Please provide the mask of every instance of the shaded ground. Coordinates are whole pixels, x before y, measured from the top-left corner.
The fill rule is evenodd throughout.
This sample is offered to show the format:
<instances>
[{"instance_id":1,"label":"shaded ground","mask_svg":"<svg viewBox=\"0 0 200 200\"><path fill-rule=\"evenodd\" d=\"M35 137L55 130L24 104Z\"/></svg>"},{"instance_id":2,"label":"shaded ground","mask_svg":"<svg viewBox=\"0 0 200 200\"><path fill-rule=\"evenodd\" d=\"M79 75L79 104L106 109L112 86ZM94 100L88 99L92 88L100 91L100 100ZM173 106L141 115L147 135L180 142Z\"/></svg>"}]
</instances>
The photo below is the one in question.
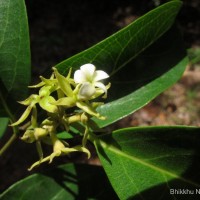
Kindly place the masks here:
<instances>
[{"instance_id":1,"label":"shaded ground","mask_svg":"<svg viewBox=\"0 0 200 200\"><path fill-rule=\"evenodd\" d=\"M87 48L105 38L138 17L154 7L155 3L159 3L159 1L139 0L132 1L130 0L124 1L120 0L116 1L90 1L72 0L74 1L59 0L57 4L53 1L49 1L48 4L44 1L34 0L27 1L30 26L30 34L32 55L33 75L33 82L37 81L37 77L55 64ZM173 125L177 124L192 125L200 125L199 115L200 113L200 83L200 66L197 65L193 66L189 66L183 77L178 83L158 97L155 100L139 111L115 124L116 127L154 125ZM15 181L29 174L26 169L38 158L35 153L35 146L25 144L18 140L1 159L0 168L1 168L0 179L0 191L2 191ZM184 1L186 2L179 16L179 23L183 33L187 48L192 47L200 46L200 39L198 36L200 33L200 2L196 0ZM76 161L76 157L60 160L58 159L55 163L67 162L72 159ZM98 163L95 157L89 162ZM47 165L44 165L40 168L41 172ZM3 139L6 140L9 134Z\"/></svg>"}]
</instances>

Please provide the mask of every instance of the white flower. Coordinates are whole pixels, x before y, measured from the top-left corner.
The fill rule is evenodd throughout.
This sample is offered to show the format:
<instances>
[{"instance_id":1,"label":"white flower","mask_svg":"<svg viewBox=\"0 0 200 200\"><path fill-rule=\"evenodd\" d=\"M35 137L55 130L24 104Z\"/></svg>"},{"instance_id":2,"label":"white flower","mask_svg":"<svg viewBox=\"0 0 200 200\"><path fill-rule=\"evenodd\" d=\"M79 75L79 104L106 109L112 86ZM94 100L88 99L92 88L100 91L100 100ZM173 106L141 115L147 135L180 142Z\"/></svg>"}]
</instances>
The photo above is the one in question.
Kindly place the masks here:
<instances>
[{"instance_id":1,"label":"white flower","mask_svg":"<svg viewBox=\"0 0 200 200\"><path fill-rule=\"evenodd\" d=\"M96 70L96 67L92 64L85 64L80 67L80 70L75 71L74 75L74 79L75 83L80 84L82 84L78 95L79 99L85 100L89 100L96 92L96 88L98 88L102 89L105 94L105 98L107 94L107 89L105 85L101 82L99 81L108 78L109 76L107 73L101 70Z\"/></svg>"}]
</instances>

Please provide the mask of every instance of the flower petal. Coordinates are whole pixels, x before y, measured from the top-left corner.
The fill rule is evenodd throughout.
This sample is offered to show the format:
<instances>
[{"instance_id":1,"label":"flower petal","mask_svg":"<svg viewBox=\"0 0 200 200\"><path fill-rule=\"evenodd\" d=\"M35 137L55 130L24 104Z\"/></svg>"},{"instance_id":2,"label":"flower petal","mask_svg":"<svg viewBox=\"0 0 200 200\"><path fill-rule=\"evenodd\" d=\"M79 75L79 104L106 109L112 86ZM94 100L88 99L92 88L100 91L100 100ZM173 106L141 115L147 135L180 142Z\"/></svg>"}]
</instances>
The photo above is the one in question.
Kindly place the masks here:
<instances>
[{"instance_id":1,"label":"flower petal","mask_svg":"<svg viewBox=\"0 0 200 200\"><path fill-rule=\"evenodd\" d=\"M50 160L50 156L48 156L44 158L43 159L36 162L29 168L28 167L28 171L30 171L34 168L38 166L42 163L46 162Z\"/></svg>"},{"instance_id":2,"label":"flower petal","mask_svg":"<svg viewBox=\"0 0 200 200\"><path fill-rule=\"evenodd\" d=\"M95 84L94 85L99 88L103 90L105 94L104 97L105 99L107 96L107 89L105 85L103 83L99 82L95 82Z\"/></svg>"},{"instance_id":3,"label":"flower petal","mask_svg":"<svg viewBox=\"0 0 200 200\"><path fill-rule=\"evenodd\" d=\"M87 78L91 77L89 78L93 77L93 76L95 72L96 67L92 64L88 63L90 64L85 64L80 67L81 71L87 76L85 77L89 77Z\"/></svg>"},{"instance_id":4,"label":"flower petal","mask_svg":"<svg viewBox=\"0 0 200 200\"><path fill-rule=\"evenodd\" d=\"M75 83L82 83L87 82L87 80L85 74L80 70L76 70L74 74L74 79Z\"/></svg>"},{"instance_id":5,"label":"flower petal","mask_svg":"<svg viewBox=\"0 0 200 200\"><path fill-rule=\"evenodd\" d=\"M91 155L90 151L86 148L82 146L78 145L76 146L75 146L71 148L66 148L62 149L62 152L66 154L68 154L68 153L77 151L86 153L88 158L88 160L91 156Z\"/></svg>"},{"instance_id":6,"label":"flower petal","mask_svg":"<svg viewBox=\"0 0 200 200\"><path fill-rule=\"evenodd\" d=\"M26 119L29 115L32 109L35 104L32 105L32 104L28 106L22 115L18 120L19 121L15 121L17 122L11 124L11 126L15 126L20 124L21 123L26 120Z\"/></svg>"},{"instance_id":7,"label":"flower petal","mask_svg":"<svg viewBox=\"0 0 200 200\"><path fill-rule=\"evenodd\" d=\"M97 70L96 72L95 70L94 78L94 82L108 78L109 76L107 73L101 70Z\"/></svg>"},{"instance_id":8,"label":"flower petal","mask_svg":"<svg viewBox=\"0 0 200 200\"><path fill-rule=\"evenodd\" d=\"M96 91L93 85L88 82L85 82L81 87L79 92L78 94L78 98L81 100L88 100L94 95Z\"/></svg>"}]
</instances>

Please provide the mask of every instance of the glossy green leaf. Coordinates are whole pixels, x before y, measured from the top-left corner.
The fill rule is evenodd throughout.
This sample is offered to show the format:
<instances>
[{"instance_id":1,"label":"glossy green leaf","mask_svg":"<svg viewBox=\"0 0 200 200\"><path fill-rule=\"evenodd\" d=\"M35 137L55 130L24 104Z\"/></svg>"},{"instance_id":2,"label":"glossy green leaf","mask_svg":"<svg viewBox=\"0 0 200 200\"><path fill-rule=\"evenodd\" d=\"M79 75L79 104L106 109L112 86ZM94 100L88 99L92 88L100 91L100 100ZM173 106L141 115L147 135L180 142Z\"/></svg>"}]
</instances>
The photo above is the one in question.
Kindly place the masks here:
<instances>
[{"instance_id":1,"label":"glossy green leaf","mask_svg":"<svg viewBox=\"0 0 200 200\"><path fill-rule=\"evenodd\" d=\"M8 118L0 118L0 139L2 137L7 127L9 120Z\"/></svg>"},{"instance_id":2,"label":"glossy green leaf","mask_svg":"<svg viewBox=\"0 0 200 200\"><path fill-rule=\"evenodd\" d=\"M98 166L84 165L77 165L67 164L42 174L35 174L28 177L16 183L7 190L0 196L0 200L14 200L18 199L23 200L53 200L57 199L60 200L91 199L118 199L112 188L109 183L107 178L102 168Z\"/></svg>"},{"instance_id":3,"label":"glossy green leaf","mask_svg":"<svg viewBox=\"0 0 200 200\"><path fill-rule=\"evenodd\" d=\"M133 59L140 53L149 46L153 43L164 33L170 28L173 23L178 12L182 4L180 0L174 0L176 1L171 1L151 11L145 15L141 17L123 29L104 40L90 48L56 65L56 67L62 74L66 75L69 68L72 67L75 69L86 63L91 63L95 64L97 68L102 69L111 74L114 74L122 68Z\"/></svg>"},{"instance_id":4,"label":"glossy green leaf","mask_svg":"<svg viewBox=\"0 0 200 200\"><path fill-rule=\"evenodd\" d=\"M182 75L188 62L188 58L186 57L178 63L175 67L171 69L166 73L165 73L159 77L147 84L133 92L117 100L109 102L110 103L105 104L97 109L100 114L106 117L106 120L93 119L98 124L98 126L103 127L113 123L114 122L134 112L147 104L162 92L167 89L175 83L177 82L177 81Z\"/></svg>"},{"instance_id":5,"label":"glossy green leaf","mask_svg":"<svg viewBox=\"0 0 200 200\"><path fill-rule=\"evenodd\" d=\"M57 135L58 138L61 139L69 139L73 138L73 135L65 131L61 131L63 132L59 132Z\"/></svg>"},{"instance_id":6,"label":"glossy green leaf","mask_svg":"<svg viewBox=\"0 0 200 200\"><path fill-rule=\"evenodd\" d=\"M200 156L199 152L200 134L200 128L190 127L178 126L176 127L143 127L122 129L116 131L111 134L99 137L94 142L98 152L99 157L112 185L120 199L139 199L143 200L150 199L165 199L169 200L174 199L180 199L175 195L170 195L170 189L185 189L183 188L193 189L200 188L200 176L199 169L200 165L198 161ZM191 199L187 196L180 196L184 199ZM196 199L194 195L192 199Z\"/></svg>"},{"instance_id":7,"label":"glossy green leaf","mask_svg":"<svg viewBox=\"0 0 200 200\"><path fill-rule=\"evenodd\" d=\"M113 96L122 97L114 101L112 101L98 108L98 110L102 115L107 117L105 121L94 119L97 124L101 127L108 125L130 114L144 106L159 94L168 88L175 83L182 75L188 62L188 58L184 56L186 53L183 47L183 43L180 34L174 26L171 30L166 33L155 43L132 62L125 69L120 72L117 78L113 77L113 85L116 89L112 92L116 93ZM117 80L119 76L120 78Z\"/></svg>"},{"instance_id":8,"label":"glossy green leaf","mask_svg":"<svg viewBox=\"0 0 200 200\"><path fill-rule=\"evenodd\" d=\"M112 87L109 90L109 101L112 100L118 99L133 92L137 90L158 78L166 73L172 69L177 67L177 65L180 61L186 57L186 51L183 44L184 44L179 30L176 25L174 25L154 43L132 61L128 63L125 67L113 76L111 77L110 82L112 83ZM174 75L177 79L181 76L185 66L184 64L180 73ZM174 80L170 80L169 76L167 82L172 85ZM163 90L165 88L163 85Z\"/></svg>"},{"instance_id":9,"label":"glossy green leaf","mask_svg":"<svg viewBox=\"0 0 200 200\"><path fill-rule=\"evenodd\" d=\"M9 100L11 95L15 101L24 98L27 94L27 86L30 80L30 55L29 34L27 21L26 10L24 0L15 0L9 1L5 0L1 0L0 3L0 64L0 78L9 93L4 94L4 99Z\"/></svg>"},{"instance_id":10,"label":"glossy green leaf","mask_svg":"<svg viewBox=\"0 0 200 200\"><path fill-rule=\"evenodd\" d=\"M69 67L73 67L75 69L86 63L91 63L95 64L97 68L102 69L111 74L110 80L112 85L108 92L111 102L101 106L98 110L102 115L108 118L105 120L94 119L99 127L104 127L130 114L145 105L163 91L173 84L179 79L183 72L187 63L187 59L183 59L184 54L180 40L176 41L177 37L170 33L170 37L165 37L159 42L163 45L155 45L150 49L146 49L162 36L172 25L179 10L182 3L175 0L167 3L151 11L120 31L92 47L62 62L56 66L60 72L66 74ZM140 54L143 51L142 59L134 61L134 58ZM144 64L141 66L141 60ZM121 99L124 95L128 95ZM119 100L112 101L117 98ZM147 51L144 52L145 48Z\"/></svg>"}]
</instances>

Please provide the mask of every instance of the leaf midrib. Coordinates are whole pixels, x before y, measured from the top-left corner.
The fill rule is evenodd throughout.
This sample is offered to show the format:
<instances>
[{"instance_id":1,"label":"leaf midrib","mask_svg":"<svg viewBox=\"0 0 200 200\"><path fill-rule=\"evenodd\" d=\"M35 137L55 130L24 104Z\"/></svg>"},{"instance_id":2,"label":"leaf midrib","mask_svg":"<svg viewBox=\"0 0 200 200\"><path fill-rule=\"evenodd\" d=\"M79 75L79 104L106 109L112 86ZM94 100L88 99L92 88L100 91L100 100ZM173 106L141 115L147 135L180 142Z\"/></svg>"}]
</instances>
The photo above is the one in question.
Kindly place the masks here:
<instances>
[{"instance_id":1,"label":"leaf midrib","mask_svg":"<svg viewBox=\"0 0 200 200\"><path fill-rule=\"evenodd\" d=\"M136 53L125 62L116 69L117 63L120 58L121 54L125 51L124 50L132 40L136 37L137 37L138 34L146 28L146 26L148 26L159 18L161 14L159 14L154 20L150 20L148 23L148 24L143 25L132 38L130 36L130 38L126 45L122 49L122 50L119 55L118 55L115 63L115 67L114 67L112 72L110 76L112 76L127 64L136 57L142 52L146 49L152 44L163 34L164 34L163 32L159 34L158 33L154 34L156 35L154 39L147 45L144 46L141 50ZM169 21L171 19L171 15L167 20ZM138 21L141 20L143 20L143 18L139 18ZM164 25L166 24L162 24L162 25L159 30L160 30L163 25ZM174 14L175 13L171 13L172 17ZM168 10L165 10L165 14L167 11ZM165 30L167 31L170 27L169 28ZM158 30L157 32L159 32Z\"/></svg>"},{"instance_id":2,"label":"leaf midrib","mask_svg":"<svg viewBox=\"0 0 200 200\"><path fill-rule=\"evenodd\" d=\"M95 139L97 140L94 141L96 146L101 145L102 147L103 148L119 156L119 155L127 159L129 159L142 165L151 168L153 170L158 172L162 174L163 175L167 175L175 179L178 179L182 181L190 184L197 187L200 187L200 185L196 183L179 176L162 168L160 168L145 161L140 159L141 158L135 157L137 156L130 155L122 151L121 151L115 147L107 144L102 140Z\"/></svg>"}]
</instances>

